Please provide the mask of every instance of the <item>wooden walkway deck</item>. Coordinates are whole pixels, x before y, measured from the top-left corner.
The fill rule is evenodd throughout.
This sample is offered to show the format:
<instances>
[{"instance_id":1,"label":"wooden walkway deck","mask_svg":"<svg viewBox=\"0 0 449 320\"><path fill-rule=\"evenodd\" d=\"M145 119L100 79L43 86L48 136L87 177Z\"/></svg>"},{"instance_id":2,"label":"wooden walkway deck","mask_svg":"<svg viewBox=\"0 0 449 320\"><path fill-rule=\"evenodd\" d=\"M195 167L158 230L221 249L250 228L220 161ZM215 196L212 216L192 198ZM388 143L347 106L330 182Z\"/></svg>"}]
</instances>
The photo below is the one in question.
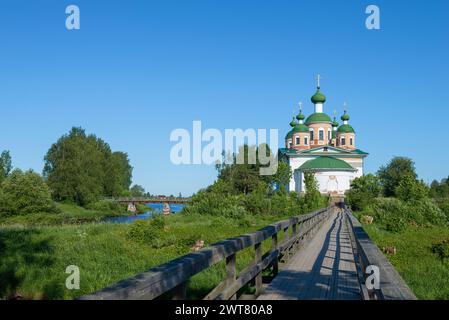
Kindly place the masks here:
<instances>
[{"instance_id":1,"label":"wooden walkway deck","mask_svg":"<svg viewBox=\"0 0 449 320\"><path fill-rule=\"evenodd\" d=\"M266 288L264 293L259 296L258 300L309 300L313 299L358 300L362 298L352 248L346 223L343 222L344 214L335 212L323 225L306 246L297 252L283 269Z\"/></svg>"}]
</instances>

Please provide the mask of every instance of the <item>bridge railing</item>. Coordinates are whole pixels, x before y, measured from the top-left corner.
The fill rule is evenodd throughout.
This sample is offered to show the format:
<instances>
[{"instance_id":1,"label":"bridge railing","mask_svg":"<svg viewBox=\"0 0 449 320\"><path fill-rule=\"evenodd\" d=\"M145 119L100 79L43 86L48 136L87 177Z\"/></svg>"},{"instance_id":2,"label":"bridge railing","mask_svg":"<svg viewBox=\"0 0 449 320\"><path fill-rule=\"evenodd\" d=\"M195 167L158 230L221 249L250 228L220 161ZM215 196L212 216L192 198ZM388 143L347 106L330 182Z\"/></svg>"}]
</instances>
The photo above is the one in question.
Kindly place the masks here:
<instances>
[{"instance_id":1,"label":"bridge railing","mask_svg":"<svg viewBox=\"0 0 449 320\"><path fill-rule=\"evenodd\" d=\"M346 217L350 232L351 241L356 259L357 269L363 297L366 300L416 300L416 297L390 262L369 237L356 217L354 216L349 208L345 207ZM365 283L369 274L366 274L366 268L369 266L377 266L379 269L379 275L380 285L378 289L373 288L369 290Z\"/></svg>"},{"instance_id":2,"label":"bridge railing","mask_svg":"<svg viewBox=\"0 0 449 320\"><path fill-rule=\"evenodd\" d=\"M169 293L173 299L186 299L187 282L191 277L208 268L224 260L226 267L226 278L203 299L214 300L224 300L237 298L237 292L251 281L255 286L255 297L262 293L262 272L270 267L275 276L278 271L278 263L288 260L292 253L298 249L304 241L312 236L315 232L330 215L332 208L328 207L309 214L298 216L269 225L255 232L224 240L214 244L197 252L188 254L173 260L99 291L79 298L83 300L147 299L154 299L164 294ZM249 247L254 247L254 259L251 264L237 274L236 263L237 253ZM271 238L271 249L262 255L262 242ZM284 233L283 242L278 244L280 231Z\"/></svg>"}]
</instances>

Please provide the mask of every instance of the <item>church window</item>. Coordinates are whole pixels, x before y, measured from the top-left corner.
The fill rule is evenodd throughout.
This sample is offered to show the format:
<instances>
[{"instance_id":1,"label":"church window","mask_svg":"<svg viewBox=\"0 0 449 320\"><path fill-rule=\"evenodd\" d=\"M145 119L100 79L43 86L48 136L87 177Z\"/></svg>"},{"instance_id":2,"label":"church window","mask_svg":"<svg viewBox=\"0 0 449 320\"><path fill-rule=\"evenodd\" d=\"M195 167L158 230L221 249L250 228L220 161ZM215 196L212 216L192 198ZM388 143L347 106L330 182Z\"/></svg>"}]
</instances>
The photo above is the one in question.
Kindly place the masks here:
<instances>
[{"instance_id":1,"label":"church window","mask_svg":"<svg viewBox=\"0 0 449 320\"><path fill-rule=\"evenodd\" d=\"M308 140L307 137L304 137L304 144L307 145L308 144Z\"/></svg>"},{"instance_id":2,"label":"church window","mask_svg":"<svg viewBox=\"0 0 449 320\"><path fill-rule=\"evenodd\" d=\"M314 140L314 132L312 129L310 132L310 139L313 140Z\"/></svg>"},{"instance_id":3,"label":"church window","mask_svg":"<svg viewBox=\"0 0 449 320\"><path fill-rule=\"evenodd\" d=\"M352 147L353 143L353 138L351 136L350 140L350 144Z\"/></svg>"},{"instance_id":4,"label":"church window","mask_svg":"<svg viewBox=\"0 0 449 320\"><path fill-rule=\"evenodd\" d=\"M300 137L296 137L296 145L299 145L300 143Z\"/></svg>"},{"instance_id":5,"label":"church window","mask_svg":"<svg viewBox=\"0 0 449 320\"><path fill-rule=\"evenodd\" d=\"M319 140L324 140L324 131L323 130L319 130Z\"/></svg>"},{"instance_id":6,"label":"church window","mask_svg":"<svg viewBox=\"0 0 449 320\"><path fill-rule=\"evenodd\" d=\"M346 141L345 137L342 137L341 140L341 145L346 145Z\"/></svg>"}]
</instances>

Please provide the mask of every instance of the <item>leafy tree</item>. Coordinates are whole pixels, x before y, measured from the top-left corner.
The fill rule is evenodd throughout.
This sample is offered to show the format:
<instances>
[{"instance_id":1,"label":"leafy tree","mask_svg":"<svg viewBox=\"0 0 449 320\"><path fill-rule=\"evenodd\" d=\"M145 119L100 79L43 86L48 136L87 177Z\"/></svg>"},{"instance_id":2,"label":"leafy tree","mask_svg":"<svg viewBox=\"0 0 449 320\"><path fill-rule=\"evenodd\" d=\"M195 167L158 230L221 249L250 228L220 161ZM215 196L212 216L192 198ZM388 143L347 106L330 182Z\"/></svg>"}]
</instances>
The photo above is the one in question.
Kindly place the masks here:
<instances>
[{"instance_id":1,"label":"leafy tree","mask_svg":"<svg viewBox=\"0 0 449 320\"><path fill-rule=\"evenodd\" d=\"M14 215L43 212L55 212L56 210L53 202L51 198L51 192L41 176L31 170L24 172L18 169L16 169L2 182L0 192L0 214L5 215Z\"/></svg>"},{"instance_id":2,"label":"leafy tree","mask_svg":"<svg viewBox=\"0 0 449 320\"><path fill-rule=\"evenodd\" d=\"M415 169L414 163L411 159L404 157L396 157L391 160L387 166L383 166L379 169L377 174L380 180L383 190L384 195L388 197L392 196L396 196L396 189L399 185L402 180L408 177L411 177L416 180L417 176Z\"/></svg>"},{"instance_id":3,"label":"leafy tree","mask_svg":"<svg viewBox=\"0 0 449 320\"><path fill-rule=\"evenodd\" d=\"M283 161L279 161L278 166L277 172L276 173L273 177L273 181L277 184L278 187L280 192L285 192L286 188L286 187L290 181L292 176L292 172L290 167L289 164Z\"/></svg>"},{"instance_id":4,"label":"leafy tree","mask_svg":"<svg viewBox=\"0 0 449 320\"><path fill-rule=\"evenodd\" d=\"M12 162L11 157L9 151L6 151L6 150L2 152L0 156L0 183L9 175L12 169Z\"/></svg>"},{"instance_id":5,"label":"leafy tree","mask_svg":"<svg viewBox=\"0 0 449 320\"><path fill-rule=\"evenodd\" d=\"M381 191L381 187L379 179L373 174L369 174L355 179L351 182L351 189L346 192L346 200L351 206L353 210L363 210L374 198L378 197Z\"/></svg>"},{"instance_id":6,"label":"leafy tree","mask_svg":"<svg viewBox=\"0 0 449 320\"><path fill-rule=\"evenodd\" d=\"M303 199L303 207L305 212L313 210L320 206L323 202L322 197L319 191L318 182L313 172L304 172L305 193Z\"/></svg>"},{"instance_id":7,"label":"leafy tree","mask_svg":"<svg viewBox=\"0 0 449 320\"><path fill-rule=\"evenodd\" d=\"M396 197L404 201L419 200L423 199L428 197L429 193L429 189L427 185L422 181L416 179L411 176L405 176L399 183L395 190Z\"/></svg>"},{"instance_id":8,"label":"leafy tree","mask_svg":"<svg viewBox=\"0 0 449 320\"><path fill-rule=\"evenodd\" d=\"M449 198L449 177L443 179L439 182L435 180L431 183L430 188L430 196L434 198Z\"/></svg>"},{"instance_id":9,"label":"leafy tree","mask_svg":"<svg viewBox=\"0 0 449 320\"><path fill-rule=\"evenodd\" d=\"M134 197L143 197L145 194L145 189L141 186L136 184L132 186L130 190L131 192L131 196Z\"/></svg>"},{"instance_id":10,"label":"leafy tree","mask_svg":"<svg viewBox=\"0 0 449 320\"><path fill-rule=\"evenodd\" d=\"M126 154L121 152L113 153L107 143L93 135L86 135L84 129L74 127L68 134L64 135L55 143L49 149L44 159L45 163L43 173L46 180L52 191L53 198L58 201L71 201L81 205L86 205L95 201L104 196L118 196L128 189L130 184L132 167L130 165Z\"/></svg>"},{"instance_id":11,"label":"leafy tree","mask_svg":"<svg viewBox=\"0 0 449 320\"><path fill-rule=\"evenodd\" d=\"M129 189L131 184L132 178L132 171L133 169L129 162L128 155L123 152L114 152L111 154L106 154L106 169L107 173L105 176L104 186L105 190L104 189L105 196L112 197L125 195L125 191Z\"/></svg>"}]
</instances>

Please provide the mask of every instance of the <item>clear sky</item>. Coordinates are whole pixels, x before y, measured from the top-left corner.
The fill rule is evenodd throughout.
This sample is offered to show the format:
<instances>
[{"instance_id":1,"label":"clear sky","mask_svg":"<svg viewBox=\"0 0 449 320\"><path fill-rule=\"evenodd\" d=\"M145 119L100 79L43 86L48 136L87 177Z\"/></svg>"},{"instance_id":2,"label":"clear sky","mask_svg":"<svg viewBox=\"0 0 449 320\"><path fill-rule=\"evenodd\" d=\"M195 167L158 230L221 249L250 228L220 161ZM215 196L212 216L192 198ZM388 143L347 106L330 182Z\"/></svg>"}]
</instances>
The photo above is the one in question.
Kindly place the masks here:
<instances>
[{"instance_id":1,"label":"clear sky","mask_svg":"<svg viewBox=\"0 0 449 320\"><path fill-rule=\"evenodd\" d=\"M191 129L193 120L201 120L204 128L279 128L281 144L298 101L304 101L304 112L309 115L313 110L310 98L315 90L317 72L322 75L321 89L328 98L323 110L332 116L334 108L341 115L343 102L347 101L351 124L356 130L358 147L370 153L365 166L367 172L374 172L395 155L410 156L415 162L419 176L428 182L448 176L449 100L449 1L273 1L238 0L82 1L9 1L1 0L0 5L0 150L10 150L16 167L42 172L44 155L52 143L73 126L80 126L106 140L113 149L128 152L134 169L134 182L143 185L149 192L159 194L190 194L214 181L216 174L213 166L200 165L176 166L170 163L170 132L177 128ZM81 12L81 30L69 31L65 28L65 7L70 4L78 5ZM370 4L379 5L382 30L367 30L365 8Z\"/></svg>"}]
</instances>

